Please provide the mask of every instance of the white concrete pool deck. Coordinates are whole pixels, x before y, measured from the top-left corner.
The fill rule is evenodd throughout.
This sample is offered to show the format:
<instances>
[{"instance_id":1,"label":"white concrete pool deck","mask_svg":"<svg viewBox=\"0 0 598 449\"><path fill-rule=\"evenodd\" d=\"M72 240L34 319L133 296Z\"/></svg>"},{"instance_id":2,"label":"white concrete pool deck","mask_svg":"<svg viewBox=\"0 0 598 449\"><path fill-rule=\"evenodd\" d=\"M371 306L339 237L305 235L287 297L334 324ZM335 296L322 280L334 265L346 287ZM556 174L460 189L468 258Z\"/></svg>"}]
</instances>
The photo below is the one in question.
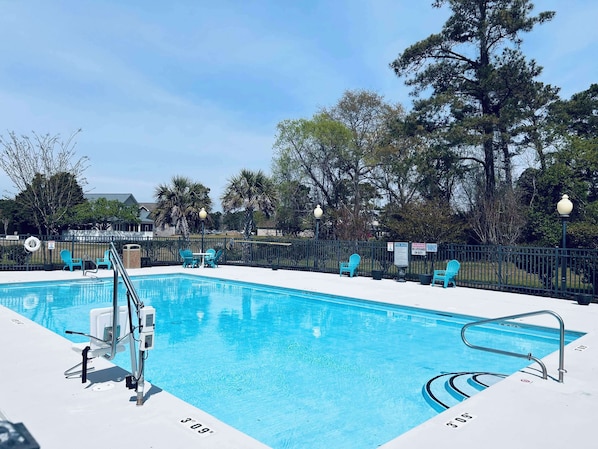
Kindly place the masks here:
<instances>
[{"instance_id":1,"label":"white concrete pool deck","mask_svg":"<svg viewBox=\"0 0 598 449\"><path fill-rule=\"evenodd\" d=\"M558 383L558 352L543 359L548 369L549 380L519 372L380 447L384 449L445 447L465 449L520 447L538 448L597 447L595 419L598 414L598 333L598 303L583 307L571 301L461 288L425 287L414 282L400 283L391 280L375 281L367 277L341 278L337 275L283 270L234 267L224 265L216 269L148 268L129 270L131 276L178 272L306 290L480 317L496 317L541 310L552 310L563 318L567 329L588 333L566 347L564 383ZM96 368L85 385L78 379L66 379L62 372L80 361L69 341L0 306L0 410L11 422L23 422L43 449L65 449L148 448L165 449L194 447L210 449L263 449L267 447L194 407L155 387L148 389L144 406L135 406L135 392L124 387L125 372L102 360L93 361ZM51 280L82 279L82 272L0 272L0 283ZM201 435L182 422L187 418L192 418L213 429L214 433ZM558 327L557 320L550 315L525 319L529 323ZM100 271L96 276L112 276L110 271Z\"/></svg>"}]
</instances>

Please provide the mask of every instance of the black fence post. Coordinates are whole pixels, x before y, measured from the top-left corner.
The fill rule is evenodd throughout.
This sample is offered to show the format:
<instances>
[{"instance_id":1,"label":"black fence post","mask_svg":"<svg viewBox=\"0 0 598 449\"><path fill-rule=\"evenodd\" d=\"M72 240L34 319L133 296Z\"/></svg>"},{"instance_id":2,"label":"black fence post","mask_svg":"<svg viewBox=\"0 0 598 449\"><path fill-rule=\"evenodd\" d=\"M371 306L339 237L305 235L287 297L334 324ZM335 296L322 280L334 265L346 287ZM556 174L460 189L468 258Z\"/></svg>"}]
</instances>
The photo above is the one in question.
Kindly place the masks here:
<instances>
[{"instance_id":1,"label":"black fence post","mask_svg":"<svg viewBox=\"0 0 598 449\"><path fill-rule=\"evenodd\" d=\"M498 245L497 252L498 252L497 265L498 284L499 288L501 287L503 283L502 264L503 252L502 245Z\"/></svg>"}]
</instances>

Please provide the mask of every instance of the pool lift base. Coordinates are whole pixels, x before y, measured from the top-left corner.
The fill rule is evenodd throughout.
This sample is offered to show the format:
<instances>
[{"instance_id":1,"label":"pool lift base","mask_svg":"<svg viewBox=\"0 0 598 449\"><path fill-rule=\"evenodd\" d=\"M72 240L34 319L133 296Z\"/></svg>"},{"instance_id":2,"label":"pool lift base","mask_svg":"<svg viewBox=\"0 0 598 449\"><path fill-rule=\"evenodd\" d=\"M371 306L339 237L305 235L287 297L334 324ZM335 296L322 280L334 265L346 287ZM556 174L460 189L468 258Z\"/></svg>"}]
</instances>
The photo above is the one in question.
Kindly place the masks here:
<instances>
[{"instance_id":1,"label":"pool lift base","mask_svg":"<svg viewBox=\"0 0 598 449\"><path fill-rule=\"evenodd\" d=\"M134 389L136 390L138 385L137 380L131 375L127 376L126 376L125 380L126 388L130 389Z\"/></svg>"}]
</instances>

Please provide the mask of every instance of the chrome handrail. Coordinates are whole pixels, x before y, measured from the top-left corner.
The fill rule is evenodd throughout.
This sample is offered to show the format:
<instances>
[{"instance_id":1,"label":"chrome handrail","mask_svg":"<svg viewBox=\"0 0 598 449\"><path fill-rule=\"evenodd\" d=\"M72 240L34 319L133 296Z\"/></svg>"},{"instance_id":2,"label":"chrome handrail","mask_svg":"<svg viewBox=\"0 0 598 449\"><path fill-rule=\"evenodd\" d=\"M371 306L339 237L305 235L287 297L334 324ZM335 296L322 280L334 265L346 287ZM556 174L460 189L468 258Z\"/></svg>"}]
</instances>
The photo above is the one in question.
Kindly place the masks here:
<instances>
[{"instance_id":1,"label":"chrome handrail","mask_svg":"<svg viewBox=\"0 0 598 449\"><path fill-rule=\"evenodd\" d=\"M138 309L143 307L143 303L140 299L125 268L121 258L114 244L111 241L110 246L110 259L115 267L115 273L120 274L126 287L128 292L131 294L133 301L135 305Z\"/></svg>"},{"instance_id":2,"label":"chrome handrail","mask_svg":"<svg viewBox=\"0 0 598 449\"><path fill-rule=\"evenodd\" d=\"M114 315L113 322L116 322L117 306L118 276L120 275L126 288L128 302L132 301L136 309L136 314L139 318L140 311L144 306L138 295L136 290L126 270L118 252L113 242L111 242L109 256L113 265L114 275L113 295L114 309ZM136 380L137 405L143 405L144 373L143 355L139 349L139 364L137 361L137 357L135 353L135 340L130 333L130 352L132 373ZM112 345L113 353L116 349L116 339L113 338ZM131 320L131 313L129 308L129 317Z\"/></svg>"},{"instance_id":3,"label":"chrome handrail","mask_svg":"<svg viewBox=\"0 0 598 449\"><path fill-rule=\"evenodd\" d=\"M530 353L526 354L516 353L472 344L466 339L465 334L466 330L471 327L485 324L516 319L545 314L551 315L557 319L559 323L560 332L559 351L559 382L563 384L563 378L566 371L564 368L564 352L565 330L563 319L555 312L548 310L540 310L542 311L531 312L495 318L481 320L464 325L461 331L461 340L469 347L480 350L511 356L533 360L541 366L543 375L543 379L547 379L547 371L546 367L542 361Z\"/></svg>"}]
</instances>

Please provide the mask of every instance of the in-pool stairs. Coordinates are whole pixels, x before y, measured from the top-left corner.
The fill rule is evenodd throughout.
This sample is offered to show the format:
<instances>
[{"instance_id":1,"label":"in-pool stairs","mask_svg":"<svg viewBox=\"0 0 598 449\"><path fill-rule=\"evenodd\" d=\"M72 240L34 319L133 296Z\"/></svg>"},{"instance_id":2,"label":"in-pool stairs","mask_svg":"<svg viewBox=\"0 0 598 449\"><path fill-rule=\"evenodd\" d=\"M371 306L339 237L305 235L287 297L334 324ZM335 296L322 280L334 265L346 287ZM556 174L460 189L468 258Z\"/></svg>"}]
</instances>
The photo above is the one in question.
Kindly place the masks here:
<instances>
[{"instance_id":1,"label":"in-pool stairs","mask_svg":"<svg viewBox=\"0 0 598 449\"><path fill-rule=\"evenodd\" d=\"M438 411L443 411L459 403L480 391L493 385L507 376L504 374L485 372L454 372L450 373L444 373L434 377L425 384L422 390L423 395L426 400L432 407Z\"/></svg>"}]
</instances>

